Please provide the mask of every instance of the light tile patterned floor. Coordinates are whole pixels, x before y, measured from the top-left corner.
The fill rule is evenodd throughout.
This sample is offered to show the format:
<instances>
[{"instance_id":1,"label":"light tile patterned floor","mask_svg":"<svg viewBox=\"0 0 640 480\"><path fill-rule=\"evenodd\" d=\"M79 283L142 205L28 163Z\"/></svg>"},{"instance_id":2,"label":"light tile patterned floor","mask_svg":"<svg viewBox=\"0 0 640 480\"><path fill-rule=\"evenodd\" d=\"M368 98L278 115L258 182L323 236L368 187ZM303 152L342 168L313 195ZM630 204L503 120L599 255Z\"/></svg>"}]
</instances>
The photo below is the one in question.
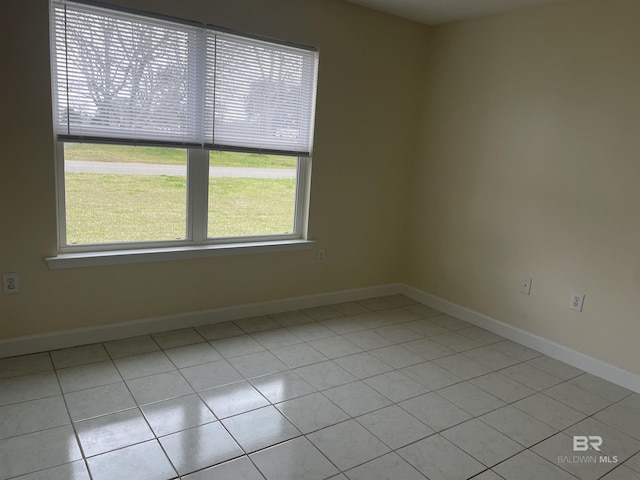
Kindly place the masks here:
<instances>
[{"instance_id":1,"label":"light tile patterned floor","mask_svg":"<svg viewBox=\"0 0 640 480\"><path fill-rule=\"evenodd\" d=\"M640 480L640 395L398 295L254 318L0 360L0 480L116 480L130 478L138 480L425 480L475 479L480 480L543 480L566 479ZM601 451L573 452L573 435L602 436Z\"/></svg>"}]
</instances>

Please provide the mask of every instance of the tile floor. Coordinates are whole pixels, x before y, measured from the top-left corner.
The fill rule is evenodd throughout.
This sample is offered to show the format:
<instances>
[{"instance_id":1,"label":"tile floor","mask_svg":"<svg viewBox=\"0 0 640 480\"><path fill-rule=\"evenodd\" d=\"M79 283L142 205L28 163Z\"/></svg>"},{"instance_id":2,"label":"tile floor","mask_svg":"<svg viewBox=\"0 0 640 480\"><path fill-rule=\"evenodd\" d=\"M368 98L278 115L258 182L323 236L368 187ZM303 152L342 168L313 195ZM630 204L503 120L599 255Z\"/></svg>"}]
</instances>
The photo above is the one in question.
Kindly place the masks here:
<instances>
[{"instance_id":1,"label":"tile floor","mask_svg":"<svg viewBox=\"0 0 640 480\"><path fill-rule=\"evenodd\" d=\"M0 479L45 480L169 480L324 480L440 480L473 478L477 480L557 480L569 479L640 480L640 395L401 296L391 296L248 319L0 360ZM601 451L573 452L573 435L602 437Z\"/></svg>"}]
</instances>

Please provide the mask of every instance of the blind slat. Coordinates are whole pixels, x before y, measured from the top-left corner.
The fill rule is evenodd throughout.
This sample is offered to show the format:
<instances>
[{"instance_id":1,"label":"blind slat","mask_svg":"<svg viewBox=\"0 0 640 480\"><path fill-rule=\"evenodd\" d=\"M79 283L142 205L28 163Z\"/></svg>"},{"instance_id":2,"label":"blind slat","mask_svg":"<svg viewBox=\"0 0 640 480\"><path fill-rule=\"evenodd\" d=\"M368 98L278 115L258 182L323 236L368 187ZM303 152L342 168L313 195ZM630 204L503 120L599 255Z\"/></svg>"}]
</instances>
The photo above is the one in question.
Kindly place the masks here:
<instances>
[{"instance_id":1,"label":"blind slat","mask_svg":"<svg viewBox=\"0 0 640 480\"><path fill-rule=\"evenodd\" d=\"M52 7L54 34L54 116L55 132L60 138L77 139L86 138L135 143L155 142L164 144L199 145L205 148L221 148L300 153L309 154L311 150L318 55L314 51L218 31L207 28L62 0L53 0Z\"/></svg>"}]
</instances>

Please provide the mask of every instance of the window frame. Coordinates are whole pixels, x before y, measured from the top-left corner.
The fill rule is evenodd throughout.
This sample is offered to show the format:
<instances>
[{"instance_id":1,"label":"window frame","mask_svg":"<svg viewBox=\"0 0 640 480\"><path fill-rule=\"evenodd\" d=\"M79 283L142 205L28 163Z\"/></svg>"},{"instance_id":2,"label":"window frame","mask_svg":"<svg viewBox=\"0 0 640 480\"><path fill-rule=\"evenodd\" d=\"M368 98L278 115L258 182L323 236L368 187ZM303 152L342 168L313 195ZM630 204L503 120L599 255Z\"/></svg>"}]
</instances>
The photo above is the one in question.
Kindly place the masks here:
<instances>
[{"instance_id":1,"label":"window frame","mask_svg":"<svg viewBox=\"0 0 640 480\"><path fill-rule=\"evenodd\" d=\"M72 0L76 3L110 9L117 13L140 15L169 22L182 23L250 39L315 52L315 76L313 80L313 99L310 121L310 142L308 152L271 150L219 145L207 148L203 145L164 144L151 142L150 146L184 148L187 152L187 178L185 239L179 240L151 240L124 242L109 242L69 244L67 240L67 225L64 144L72 142L98 143L132 145L131 141L119 141L115 139L85 138L75 138L54 133L54 141L57 229L57 256L46 259L50 268L66 268L66 263L71 259L74 267L101 263L92 262L91 258L107 258L111 256L119 260L114 263L131 263L127 260L120 261L126 256L139 259L134 261L148 261L157 252L159 259L171 259L173 253L184 253L184 257L205 256L253 252L252 245L256 247L255 251L280 251L290 249L294 250L310 248L313 242L308 240L309 200L310 196L312 155L311 146L313 141L315 109L315 94L317 90L317 49L284 41L246 34L223 28L182 19L110 5L90 0ZM209 151L215 151L248 152L290 156L297 159L292 225L292 233L208 238ZM50 5L52 73L52 88L54 96L56 88L55 52L56 32L54 22L53 9ZM77 259L82 265L74 264Z\"/></svg>"},{"instance_id":2,"label":"window frame","mask_svg":"<svg viewBox=\"0 0 640 480\"><path fill-rule=\"evenodd\" d=\"M184 240L157 240L71 244L67 243L66 191L64 161L64 144L69 142L56 140L55 154L56 168L58 254L64 254L152 249L162 249L176 247L206 247L220 245L243 245L249 243L257 243L307 240L307 232L311 157L297 157L293 216L292 221L292 233L220 237L208 237L209 150L194 148L184 148L187 152L186 203L186 213L185 236Z\"/></svg>"}]
</instances>

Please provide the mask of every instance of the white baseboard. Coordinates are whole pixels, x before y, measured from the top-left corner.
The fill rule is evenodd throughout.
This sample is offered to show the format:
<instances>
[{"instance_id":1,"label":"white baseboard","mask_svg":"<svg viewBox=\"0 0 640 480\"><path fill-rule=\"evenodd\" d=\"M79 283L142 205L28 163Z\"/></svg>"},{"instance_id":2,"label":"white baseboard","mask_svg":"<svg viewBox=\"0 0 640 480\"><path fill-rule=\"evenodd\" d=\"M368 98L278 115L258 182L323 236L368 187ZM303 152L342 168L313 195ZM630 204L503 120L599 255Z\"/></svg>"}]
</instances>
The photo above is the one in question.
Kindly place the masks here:
<instances>
[{"instance_id":1,"label":"white baseboard","mask_svg":"<svg viewBox=\"0 0 640 480\"><path fill-rule=\"evenodd\" d=\"M402 293L415 300L452 316L466 321L612 382L634 391L640 393L640 376L498 320L423 291L408 285L398 283L341 291L324 293L194 312L131 321L92 327L81 328L4 340L0 340L0 358L27 354L119 339L128 337L245 318L338 303L361 300L368 298Z\"/></svg>"},{"instance_id":2,"label":"white baseboard","mask_svg":"<svg viewBox=\"0 0 640 480\"><path fill-rule=\"evenodd\" d=\"M338 303L361 300L373 297L397 294L402 292L404 286L400 284L390 284L349 290L317 294L201 311L117 323L93 327L80 328L3 340L0 340L0 358L39 352L120 339L132 336L142 335L177 329L240 319Z\"/></svg>"},{"instance_id":3,"label":"white baseboard","mask_svg":"<svg viewBox=\"0 0 640 480\"><path fill-rule=\"evenodd\" d=\"M579 352L544 338L498 320L410 286L404 284L402 293L412 299L452 316L466 321L559 360L638 393L640 393L640 376L628 371Z\"/></svg>"}]
</instances>

